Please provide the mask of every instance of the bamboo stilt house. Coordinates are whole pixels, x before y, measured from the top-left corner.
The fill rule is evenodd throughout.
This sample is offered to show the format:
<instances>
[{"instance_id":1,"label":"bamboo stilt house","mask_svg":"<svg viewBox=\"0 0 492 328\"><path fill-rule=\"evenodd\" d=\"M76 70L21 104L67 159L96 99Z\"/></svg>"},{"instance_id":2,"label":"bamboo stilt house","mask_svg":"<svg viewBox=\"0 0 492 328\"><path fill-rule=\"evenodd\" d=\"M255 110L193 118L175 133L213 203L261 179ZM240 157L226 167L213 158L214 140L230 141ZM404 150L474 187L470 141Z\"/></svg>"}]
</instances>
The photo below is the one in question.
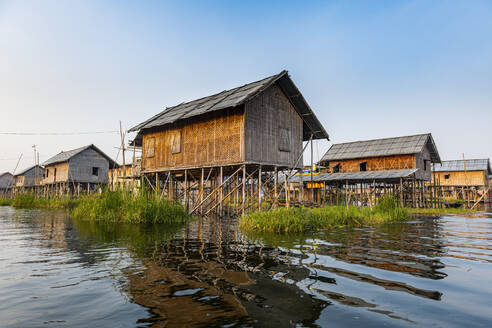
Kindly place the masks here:
<instances>
[{"instance_id":1,"label":"bamboo stilt house","mask_svg":"<svg viewBox=\"0 0 492 328\"><path fill-rule=\"evenodd\" d=\"M77 188L89 189L95 185L107 184L109 180L109 169L118 165L114 161L97 147L93 144L67 151L63 151L44 162L45 170L45 174L41 184L47 187L61 186L66 190L70 190L74 191Z\"/></svg>"},{"instance_id":2,"label":"bamboo stilt house","mask_svg":"<svg viewBox=\"0 0 492 328\"><path fill-rule=\"evenodd\" d=\"M139 132L134 141L135 145L143 147L142 156L142 173L157 172L172 169L244 164L259 164L269 167L302 167L302 142L311 139L328 138L328 135L285 70L279 74L210 96L168 108L146 121L132 128L130 132Z\"/></svg>"},{"instance_id":3,"label":"bamboo stilt house","mask_svg":"<svg viewBox=\"0 0 492 328\"><path fill-rule=\"evenodd\" d=\"M485 188L489 187L489 177L492 173L489 159L469 159L465 160L452 160L442 161L442 164L433 164L433 175L435 179L439 179L441 186L470 187L472 186Z\"/></svg>"},{"instance_id":4,"label":"bamboo stilt house","mask_svg":"<svg viewBox=\"0 0 492 328\"><path fill-rule=\"evenodd\" d=\"M170 107L129 130L138 133L131 145L142 148L141 177L157 193L173 199L179 198L192 213L199 212L205 215L213 211L221 214L224 204L234 206L234 211L244 212L254 207L260 208L264 198L277 205L281 192L288 200L288 193L277 185L279 171L303 168L303 142L315 139L328 139L327 133L285 70L276 75L210 96Z\"/></svg>"},{"instance_id":5,"label":"bamboo stilt house","mask_svg":"<svg viewBox=\"0 0 492 328\"><path fill-rule=\"evenodd\" d=\"M27 189L32 188L39 185L43 177L44 172L44 168L38 165L34 165L14 175L15 181L15 185L14 185L16 189Z\"/></svg>"},{"instance_id":6,"label":"bamboo stilt house","mask_svg":"<svg viewBox=\"0 0 492 328\"><path fill-rule=\"evenodd\" d=\"M337 144L332 145L325 155L321 159L319 164L325 167L325 173L332 173L331 179L335 179L339 176L342 181L352 179L352 176L355 180L388 179L393 179L406 178L412 174L417 180L430 181L432 176L431 164L441 162L437 148L431 134L424 134L391 138L368 140Z\"/></svg>"},{"instance_id":7,"label":"bamboo stilt house","mask_svg":"<svg viewBox=\"0 0 492 328\"><path fill-rule=\"evenodd\" d=\"M0 194L5 194L9 193L11 189L14 182L14 180L13 175L9 172L5 172L1 174L0 175Z\"/></svg>"}]
</instances>

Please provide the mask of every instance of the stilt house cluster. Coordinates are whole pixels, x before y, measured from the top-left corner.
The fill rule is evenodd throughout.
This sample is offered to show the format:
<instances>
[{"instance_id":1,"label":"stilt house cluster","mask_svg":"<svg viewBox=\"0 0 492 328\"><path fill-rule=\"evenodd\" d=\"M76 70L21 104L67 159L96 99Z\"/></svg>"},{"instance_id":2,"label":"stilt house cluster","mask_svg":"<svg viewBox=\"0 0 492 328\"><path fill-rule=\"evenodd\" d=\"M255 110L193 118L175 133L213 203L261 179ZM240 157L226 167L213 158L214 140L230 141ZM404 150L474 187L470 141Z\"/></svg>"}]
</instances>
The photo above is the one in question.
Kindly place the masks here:
<instances>
[{"instance_id":1,"label":"stilt house cluster","mask_svg":"<svg viewBox=\"0 0 492 328\"><path fill-rule=\"evenodd\" d=\"M138 134L131 142L134 152L133 165L121 167L93 144L57 154L39 166L32 167L12 176L4 173L0 178L0 192L35 189L38 185L45 193L77 193L94 190L99 185L108 184L113 188L121 187L130 189L147 188L159 196L179 201L193 214L221 214L227 211L238 214L251 210L303 204L345 204L374 206L379 197L390 193L398 197L402 205L418 207L442 207L446 197L460 197L472 202L489 199L490 178L492 174L488 160L442 161L431 133L333 144L318 163L313 163L313 140L329 139L328 134L287 72L283 71L278 74L209 96L169 107L129 130ZM311 152L308 174L303 173L303 155L309 145ZM135 158L135 149L141 150L141 158Z\"/></svg>"}]
</instances>

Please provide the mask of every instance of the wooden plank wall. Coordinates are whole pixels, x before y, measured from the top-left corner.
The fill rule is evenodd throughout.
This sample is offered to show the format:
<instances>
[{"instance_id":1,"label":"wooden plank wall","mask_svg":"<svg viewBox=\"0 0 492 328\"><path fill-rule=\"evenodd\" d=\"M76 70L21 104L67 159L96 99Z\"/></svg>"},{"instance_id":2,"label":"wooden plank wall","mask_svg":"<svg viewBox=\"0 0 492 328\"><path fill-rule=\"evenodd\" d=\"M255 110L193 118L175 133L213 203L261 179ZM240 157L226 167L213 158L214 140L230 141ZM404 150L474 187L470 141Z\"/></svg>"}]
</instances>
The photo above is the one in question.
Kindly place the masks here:
<instances>
[{"instance_id":1,"label":"wooden plank wall","mask_svg":"<svg viewBox=\"0 0 492 328\"><path fill-rule=\"evenodd\" d=\"M432 174L432 169L431 158L430 153L427 147L424 147L423 151L417 154L416 153L415 159L416 165L415 167L421 169L416 173L416 178L420 180L427 180L427 181L431 180ZM424 164L424 160L427 161L427 165ZM423 169L425 168L426 170Z\"/></svg>"},{"instance_id":2,"label":"wooden plank wall","mask_svg":"<svg viewBox=\"0 0 492 328\"><path fill-rule=\"evenodd\" d=\"M249 162L260 163L265 163L282 166L293 166L300 155L302 151L302 141L303 123L301 118L288 99L277 85L275 84L245 104L245 160ZM302 158L298 162L302 167ZM281 142L282 137L284 141L282 146Z\"/></svg>"},{"instance_id":3,"label":"wooden plank wall","mask_svg":"<svg viewBox=\"0 0 492 328\"><path fill-rule=\"evenodd\" d=\"M98 152L91 148L89 148L76 155L69 160L69 173L68 182L94 183L101 184L108 183L109 161ZM93 175L92 172L93 167L98 167L98 175Z\"/></svg>"},{"instance_id":4,"label":"wooden plank wall","mask_svg":"<svg viewBox=\"0 0 492 328\"><path fill-rule=\"evenodd\" d=\"M212 113L205 117L201 117L179 122L163 130L144 134L143 139L142 172L157 171L181 167L195 167L211 165L224 165L242 162L244 158L243 153L244 109L241 107Z\"/></svg>"}]
</instances>

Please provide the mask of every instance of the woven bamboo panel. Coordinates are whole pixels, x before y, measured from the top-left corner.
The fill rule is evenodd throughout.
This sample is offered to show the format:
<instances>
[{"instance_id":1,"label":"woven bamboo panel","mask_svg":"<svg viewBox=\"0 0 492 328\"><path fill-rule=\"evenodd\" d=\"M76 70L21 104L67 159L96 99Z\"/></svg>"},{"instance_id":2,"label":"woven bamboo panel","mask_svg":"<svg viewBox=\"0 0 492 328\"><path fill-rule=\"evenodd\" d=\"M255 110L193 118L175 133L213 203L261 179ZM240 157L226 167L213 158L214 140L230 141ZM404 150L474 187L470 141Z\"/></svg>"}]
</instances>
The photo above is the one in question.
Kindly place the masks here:
<instances>
[{"instance_id":1,"label":"woven bamboo panel","mask_svg":"<svg viewBox=\"0 0 492 328\"><path fill-rule=\"evenodd\" d=\"M449 172L434 172L432 177L439 181L441 186L488 186L488 180L485 171L466 171L468 172L460 171L453 171Z\"/></svg>"},{"instance_id":2,"label":"woven bamboo panel","mask_svg":"<svg viewBox=\"0 0 492 328\"><path fill-rule=\"evenodd\" d=\"M206 117L183 121L162 131L150 133L143 136L143 148L142 167L144 171L162 170L180 167L195 167L209 165L225 165L243 161L242 148L242 138L244 122L244 111L235 109L212 113ZM155 137L155 148L153 157L149 157L151 150L147 149L147 145L152 144L146 141ZM180 145L175 144L179 138Z\"/></svg>"},{"instance_id":3,"label":"woven bamboo panel","mask_svg":"<svg viewBox=\"0 0 492 328\"><path fill-rule=\"evenodd\" d=\"M366 170L369 171L385 170L404 169L411 169L416 167L415 155L401 155L399 156L378 157L359 159L342 160L334 161L330 161L330 168L332 168L339 164L340 164L340 173L349 172L360 172L360 163L366 162Z\"/></svg>"}]
</instances>

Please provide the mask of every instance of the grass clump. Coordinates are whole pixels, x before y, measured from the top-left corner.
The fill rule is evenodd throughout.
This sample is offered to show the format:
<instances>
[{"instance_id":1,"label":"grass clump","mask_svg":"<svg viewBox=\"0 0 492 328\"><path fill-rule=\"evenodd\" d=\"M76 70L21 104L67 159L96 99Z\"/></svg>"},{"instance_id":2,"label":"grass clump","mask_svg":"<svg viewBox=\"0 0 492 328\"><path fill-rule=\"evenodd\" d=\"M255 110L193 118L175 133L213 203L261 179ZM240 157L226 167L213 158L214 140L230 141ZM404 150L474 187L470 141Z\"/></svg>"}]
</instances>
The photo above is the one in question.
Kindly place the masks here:
<instances>
[{"instance_id":1,"label":"grass clump","mask_svg":"<svg viewBox=\"0 0 492 328\"><path fill-rule=\"evenodd\" d=\"M99 194L80 197L78 203L70 213L75 218L113 222L142 223L179 223L188 221L190 217L182 205L176 202L165 199L161 199L157 196L143 192L133 195L128 194L122 191L113 191L107 190Z\"/></svg>"},{"instance_id":2,"label":"grass clump","mask_svg":"<svg viewBox=\"0 0 492 328\"><path fill-rule=\"evenodd\" d=\"M29 209L34 208L49 208L54 209L73 208L76 204L76 200L72 198L37 198L32 194L27 193L25 194L19 194L5 202L5 205L11 206L17 208Z\"/></svg>"},{"instance_id":3,"label":"grass clump","mask_svg":"<svg viewBox=\"0 0 492 328\"><path fill-rule=\"evenodd\" d=\"M359 226L407 220L409 217L407 210L400 207L396 198L392 196L384 196L373 209L365 207L358 207L328 206L317 208L307 208L303 207L295 208L280 208L264 212L256 212L243 216L240 221L240 227L245 231L258 231L263 232L286 233L290 232L294 233L310 231L317 231L329 229L342 226Z\"/></svg>"},{"instance_id":4,"label":"grass clump","mask_svg":"<svg viewBox=\"0 0 492 328\"><path fill-rule=\"evenodd\" d=\"M12 202L12 199L8 198L0 198L0 206L11 206Z\"/></svg>"}]
</instances>

